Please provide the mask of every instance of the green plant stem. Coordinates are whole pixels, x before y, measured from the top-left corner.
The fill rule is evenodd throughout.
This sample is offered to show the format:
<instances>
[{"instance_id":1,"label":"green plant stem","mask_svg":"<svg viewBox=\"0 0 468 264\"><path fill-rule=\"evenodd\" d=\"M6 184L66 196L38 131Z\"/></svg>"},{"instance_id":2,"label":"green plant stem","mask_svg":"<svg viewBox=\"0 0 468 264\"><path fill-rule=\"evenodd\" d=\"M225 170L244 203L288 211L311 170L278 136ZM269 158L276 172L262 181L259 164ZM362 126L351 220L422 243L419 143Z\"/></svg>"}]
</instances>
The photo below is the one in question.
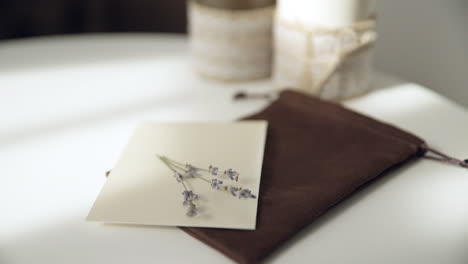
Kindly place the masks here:
<instances>
[{"instance_id":1,"label":"green plant stem","mask_svg":"<svg viewBox=\"0 0 468 264\"><path fill-rule=\"evenodd\" d=\"M174 166L174 165L170 163L170 162L166 157L157 155L158 158L171 170L175 173L176 172L178 171L172 167ZM186 191L190 191L189 190L185 184L183 180L181 180L181 182L183 186Z\"/></svg>"},{"instance_id":2,"label":"green plant stem","mask_svg":"<svg viewBox=\"0 0 468 264\"><path fill-rule=\"evenodd\" d=\"M183 186L186 191L189 191L183 180L181 180L181 182Z\"/></svg>"},{"instance_id":3,"label":"green plant stem","mask_svg":"<svg viewBox=\"0 0 468 264\"><path fill-rule=\"evenodd\" d=\"M199 175L195 176L211 184L211 181Z\"/></svg>"},{"instance_id":4,"label":"green plant stem","mask_svg":"<svg viewBox=\"0 0 468 264\"><path fill-rule=\"evenodd\" d=\"M167 161L168 161L174 164L175 165L179 166L179 169L181 166L184 167L188 164L186 164L182 163L168 158L166 157L165 157ZM191 166L197 170L202 171L209 172L209 170L202 168L197 167L192 165L189 166ZM184 171L186 171L185 169Z\"/></svg>"}]
</instances>

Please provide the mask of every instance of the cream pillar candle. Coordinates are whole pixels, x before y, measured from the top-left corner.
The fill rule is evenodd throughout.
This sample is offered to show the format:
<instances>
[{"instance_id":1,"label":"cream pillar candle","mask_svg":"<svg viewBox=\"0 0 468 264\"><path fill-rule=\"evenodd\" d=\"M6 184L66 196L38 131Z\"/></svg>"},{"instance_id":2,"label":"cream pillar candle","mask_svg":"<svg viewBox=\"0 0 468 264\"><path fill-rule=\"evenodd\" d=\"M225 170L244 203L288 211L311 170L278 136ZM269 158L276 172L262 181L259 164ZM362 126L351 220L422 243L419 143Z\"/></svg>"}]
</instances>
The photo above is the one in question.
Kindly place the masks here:
<instances>
[{"instance_id":1,"label":"cream pillar candle","mask_svg":"<svg viewBox=\"0 0 468 264\"><path fill-rule=\"evenodd\" d=\"M245 81L270 77L272 65L272 28L274 9L274 0L195 0L189 2L189 28L192 60L195 70L203 76L212 79L226 81Z\"/></svg>"},{"instance_id":2,"label":"cream pillar candle","mask_svg":"<svg viewBox=\"0 0 468 264\"><path fill-rule=\"evenodd\" d=\"M368 89L372 51L371 45L375 39L375 0L278 0L275 27L275 47L273 76L276 84L280 87L287 87L294 88L329 99L342 99L352 97L364 92Z\"/></svg>"}]
</instances>

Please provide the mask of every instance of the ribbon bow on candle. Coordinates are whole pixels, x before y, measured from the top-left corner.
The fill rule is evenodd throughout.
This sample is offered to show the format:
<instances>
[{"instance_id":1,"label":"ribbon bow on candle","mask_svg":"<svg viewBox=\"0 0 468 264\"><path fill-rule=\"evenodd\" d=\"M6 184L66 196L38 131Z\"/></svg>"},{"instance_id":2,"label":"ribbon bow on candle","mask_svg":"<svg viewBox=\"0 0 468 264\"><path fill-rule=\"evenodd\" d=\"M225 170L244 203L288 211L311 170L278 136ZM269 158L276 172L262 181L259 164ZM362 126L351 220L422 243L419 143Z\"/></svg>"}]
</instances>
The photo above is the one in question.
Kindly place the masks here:
<instances>
[{"instance_id":1,"label":"ribbon bow on candle","mask_svg":"<svg viewBox=\"0 0 468 264\"><path fill-rule=\"evenodd\" d=\"M302 68L299 87L304 91L322 96L325 85L339 68L351 57L372 47L376 40L377 36L375 29L376 23L375 17L371 17L366 20L358 22L349 26L337 28L328 28L318 27L308 28L298 22L288 22L278 18L277 25L280 31L282 28L292 32L299 32L305 36L305 59ZM277 49L288 56L293 56L290 50L295 47L281 46ZM324 63L326 67L324 70L316 67L318 63L321 67ZM310 75L311 70L318 74L313 74L315 78Z\"/></svg>"}]
</instances>

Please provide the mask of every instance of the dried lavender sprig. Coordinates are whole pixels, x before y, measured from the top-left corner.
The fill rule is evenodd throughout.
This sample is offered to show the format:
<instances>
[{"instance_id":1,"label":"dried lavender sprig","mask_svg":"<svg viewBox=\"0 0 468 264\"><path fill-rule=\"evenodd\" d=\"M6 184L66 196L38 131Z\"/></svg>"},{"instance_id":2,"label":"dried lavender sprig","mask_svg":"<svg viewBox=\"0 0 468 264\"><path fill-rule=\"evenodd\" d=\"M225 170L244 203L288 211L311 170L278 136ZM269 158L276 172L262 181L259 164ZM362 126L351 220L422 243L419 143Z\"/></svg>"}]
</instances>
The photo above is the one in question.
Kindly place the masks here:
<instances>
[{"instance_id":1,"label":"dried lavender sprig","mask_svg":"<svg viewBox=\"0 0 468 264\"><path fill-rule=\"evenodd\" d=\"M174 172L177 172L177 169L181 170L185 172L186 171L182 168L181 168L175 164L172 163L168 158L164 156L156 155L160 160Z\"/></svg>"},{"instance_id":2,"label":"dried lavender sprig","mask_svg":"<svg viewBox=\"0 0 468 264\"><path fill-rule=\"evenodd\" d=\"M206 182L210 184L213 189L220 190L222 189L227 190L234 196L241 198L256 198L256 196L252 194L251 195L251 191L247 189L243 189L242 187L226 186L222 186L223 182L217 179L209 180L200 175L196 175L196 177L201 179ZM232 180L236 180L237 182L239 173L230 168L223 173L226 175ZM176 165L170 163L172 162L176 162L174 163L182 164L182 163L168 159L167 157L162 157L165 162L168 166L173 166L185 172L186 170ZM209 171L213 168L210 164ZM239 194L236 193L239 192Z\"/></svg>"},{"instance_id":3,"label":"dried lavender sprig","mask_svg":"<svg viewBox=\"0 0 468 264\"><path fill-rule=\"evenodd\" d=\"M167 159L163 156L161 156L157 155L160 160L171 170L176 174L174 175L180 174L176 169L172 167L173 165L169 163ZM179 177L175 176L177 181L181 183L186 191L190 191L189 190L185 184L183 178L184 177L177 178Z\"/></svg>"},{"instance_id":4,"label":"dried lavender sprig","mask_svg":"<svg viewBox=\"0 0 468 264\"><path fill-rule=\"evenodd\" d=\"M185 164L171 159L167 159L170 161L180 166L184 166L187 170L188 171L192 170L199 171L210 172L209 170L202 168L197 167L190 164L186 163Z\"/></svg>"},{"instance_id":5,"label":"dried lavender sprig","mask_svg":"<svg viewBox=\"0 0 468 264\"><path fill-rule=\"evenodd\" d=\"M179 167L183 167L187 168L188 167L192 168L196 170L208 172L208 170L206 169L200 168L187 163L182 163L178 161L170 159L166 157L165 158L165 159L174 164L178 165ZM190 171L185 169L184 169L186 171Z\"/></svg>"},{"instance_id":6,"label":"dried lavender sprig","mask_svg":"<svg viewBox=\"0 0 468 264\"><path fill-rule=\"evenodd\" d=\"M175 163L172 163L174 162L168 159L168 158L163 156L162 159L166 164L167 165L180 170L184 172L188 172L188 170L187 170L183 167Z\"/></svg>"},{"instance_id":7,"label":"dried lavender sprig","mask_svg":"<svg viewBox=\"0 0 468 264\"><path fill-rule=\"evenodd\" d=\"M218 174L219 168L212 165L209 166L208 169L200 168L189 164L185 164L165 157L167 161L172 163L180 169L189 174L192 169L195 172L190 176L194 177L195 174L196 176L196 171L202 171L207 172L213 176L217 176ZM230 179L237 182L239 179L239 173L231 168L228 168L228 169L224 171L224 175L225 175Z\"/></svg>"},{"instance_id":8,"label":"dried lavender sprig","mask_svg":"<svg viewBox=\"0 0 468 264\"><path fill-rule=\"evenodd\" d=\"M157 155L158 158L170 169L174 172L176 180L182 184L185 190L183 193L184 197L183 205L188 206L187 215L191 217L197 215L196 205L192 202L198 198L198 196L188 189L184 182L185 178L188 177L198 178L210 184L213 189L218 190L222 190L230 192L234 196L240 198L256 198L256 196L252 194L250 190L228 185L223 185L223 181L216 179L208 180L198 173L199 171L203 171L215 176L218 174L218 167L209 166L208 170L196 167L189 164L184 164L174 160L172 160L164 156ZM227 176L232 180L238 181L239 173L230 168L223 172Z\"/></svg>"},{"instance_id":9,"label":"dried lavender sprig","mask_svg":"<svg viewBox=\"0 0 468 264\"><path fill-rule=\"evenodd\" d=\"M175 160L170 159L166 157L167 160L173 163L178 165L179 166L183 166L187 167L188 166L198 171L202 171L207 172L212 175L215 176L217 176L219 169L219 168L212 165L210 165L208 169L197 167L190 164L186 164L179 162Z\"/></svg>"},{"instance_id":10,"label":"dried lavender sprig","mask_svg":"<svg viewBox=\"0 0 468 264\"><path fill-rule=\"evenodd\" d=\"M211 184L212 189L218 190L222 190L230 192L230 194L234 196L234 197L243 198L250 198L254 199L257 197L253 194L252 194L250 190L245 188L232 186L228 185L223 185L223 181L221 181L217 179L212 179Z\"/></svg>"},{"instance_id":11,"label":"dried lavender sprig","mask_svg":"<svg viewBox=\"0 0 468 264\"><path fill-rule=\"evenodd\" d=\"M178 164L182 166L185 166L186 164L173 160L167 157L163 156L165 159L173 163Z\"/></svg>"},{"instance_id":12,"label":"dried lavender sprig","mask_svg":"<svg viewBox=\"0 0 468 264\"><path fill-rule=\"evenodd\" d=\"M196 205L192 202L197 199L198 199L198 195L189 190L185 184L184 181L183 177L177 178L176 176L176 178L183 186L185 190L182 194L184 197L184 201L181 203L185 206L188 206L186 213L187 216L192 217L196 216L198 214ZM182 175L176 170L178 169L184 171L186 171L182 168L181 168L175 164L171 163L169 159L163 156L157 155L157 156L169 169L173 171L176 175L178 174Z\"/></svg>"},{"instance_id":13,"label":"dried lavender sprig","mask_svg":"<svg viewBox=\"0 0 468 264\"><path fill-rule=\"evenodd\" d=\"M169 167L169 169L173 171L173 172L177 172L176 171L172 166L166 159L166 157L158 155L156 155L165 165Z\"/></svg>"},{"instance_id":14,"label":"dried lavender sprig","mask_svg":"<svg viewBox=\"0 0 468 264\"><path fill-rule=\"evenodd\" d=\"M164 156L158 156L169 168L175 172L177 181L180 182L183 178L200 176L199 175L196 168L187 164L184 168L179 165L173 163L171 160ZM184 172L184 174L182 174L178 171L177 170ZM186 167L189 166L189 168Z\"/></svg>"}]
</instances>

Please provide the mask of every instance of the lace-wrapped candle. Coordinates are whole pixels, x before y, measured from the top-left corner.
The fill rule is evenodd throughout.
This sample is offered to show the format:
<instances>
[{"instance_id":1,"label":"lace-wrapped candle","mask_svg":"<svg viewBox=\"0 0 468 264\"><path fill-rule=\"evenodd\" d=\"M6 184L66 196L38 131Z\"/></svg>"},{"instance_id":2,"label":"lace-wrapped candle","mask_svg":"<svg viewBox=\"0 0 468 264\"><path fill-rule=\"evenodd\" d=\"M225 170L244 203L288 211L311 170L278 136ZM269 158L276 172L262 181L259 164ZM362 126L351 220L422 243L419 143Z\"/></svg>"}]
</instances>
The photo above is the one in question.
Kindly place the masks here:
<instances>
[{"instance_id":1,"label":"lace-wrapped candle","mask_svg":"<svg viewBox=\"0 0 468 264\"><path fill-rule=\"evenodd\" d=\"M295 88L311 94L314 94L326 99L337 100L353 97L366 92L369 88L369 83L371 68L372 48L376 38L375 27L375 0L279 0L277 10L274 33L275 50L273 75L275 83L280 87Z\"/></svg>"},{"instance_id":2,"label":"lace-wrapped candle","mask_svg":"<svg viewBox=\"0 0 468 264\"><path fill-rule=\"evenodd\" d=\"M194 0L189 2L189 28L193 66L198 73L205 77L225 81L245 81L270 77L271 73L272 47L272 29L274 5L274 0Z\"/></svg>"}]
</instances>

